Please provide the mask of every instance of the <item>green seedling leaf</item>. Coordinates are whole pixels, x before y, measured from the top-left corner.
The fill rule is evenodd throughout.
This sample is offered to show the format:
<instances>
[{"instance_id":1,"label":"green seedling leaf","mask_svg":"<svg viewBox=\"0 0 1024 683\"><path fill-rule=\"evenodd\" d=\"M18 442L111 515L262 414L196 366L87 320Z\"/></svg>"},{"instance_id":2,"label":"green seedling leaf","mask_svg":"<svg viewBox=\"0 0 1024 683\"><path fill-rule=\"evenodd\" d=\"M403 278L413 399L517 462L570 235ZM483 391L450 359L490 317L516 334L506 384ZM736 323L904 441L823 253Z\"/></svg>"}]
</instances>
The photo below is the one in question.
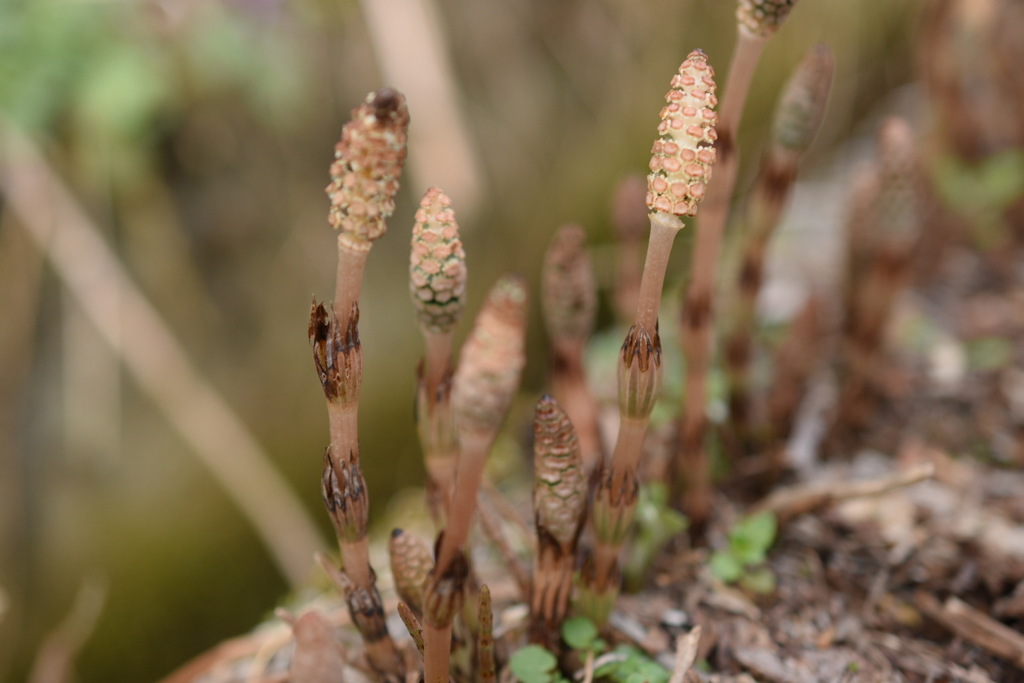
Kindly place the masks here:
<instances>
[{"instance_id":1,"label":"green seedling leaf","mask_svg":"<svg viewBox=\"0 0 1024 683\"><path fill-rule=\"evenodd\" d=\"M743 565L735 556L728 552L724 551L716 551L712 556L710 562L710 569L713 575L720 580L726 583L732 583L740 579L743 573Z\"/></svg>"},{"instance_id":2,"label":"green seedling leaf","mask_svg":"<svg viewBox=\"0 0 1024 683\"><path fill-rule=\"evenodd\" d=\"M667 683L670 678L670 673L640 650L629 646L620 646L614 651L619 654L625 655L625 659L608 663L594 669L595 679L606 679L618 683Z\"/></svg>"},{"instance_id":3,"label":"green seedling leaf","mask_svg":"<svg viewBox=\"0 0 1024 683\"><path fill-rule=\"evenodd\" d=\"M554 654L539 645L529 645L514 653L509 660L509 665L512 672L522 683L550 683L556 679L557 660Z\"/></svg>"},{"instance_id":4,"label":"green seedling leaf","mask_svg":"<svg viewBox=\"0 0 1024 683\"><path fill-rule=\"evenodd\" d=\"M777 522L775 516L770 512L766 511L752 516L745 517L738 522L729 534L730 550L737 560L746 565L758 564L764 562L768 550L774 541L777 531Z\"/></svg>"},{"instance_id":5,"label":"green seedling leaf","mask_svg":"<svg viewBox=\"0 0 1024 683\"><path fill-rule=\"evenodd\" d=\"M971 368L978 371L985 371L998 369L1004 367L1012 360L1013 352L1013 344L1008 340L1001 337L982 337L968 343L967 347L968 363Z\"/></svg>"},{"instance_id":6,"label":"green seedling leaf","mask_svg":"<svg viewBox=\"0 0 1024 683\"><path fill-rule=\"evenodd\" d=\"M995 155L988 159L977 171L982 186L986 197L990 204L997 208L1002 209L1009 206L1024 193L1024 152L1018 149L1013 149Z\"/></svg>"},{"instance_id":7,"label":"green seedling leaf","mask_svg":"<svg viewBox=\"0 0 1024 683\"><path fill-rule=\"evenodd\" d=\"M562 625L562 636L565 642L572 648L576 650L587 650L594 649L598 638L598 630L594 624L588 619L584 617L576 617L564 621Z\"/></svg>"},{"instance_id":8,"label":"green seedling leaf","mask_svg":"<svg viewBox=\"0 0 1024 683\"><path fill-rule=\"evenodd\" d=\"M770 568L766 567L757 567L759 568L747 570L739 580L739 585L744 589L750 592L760 595L768 595L774 592L776 587L776 577Z\"/></svg>"}]
</instances>

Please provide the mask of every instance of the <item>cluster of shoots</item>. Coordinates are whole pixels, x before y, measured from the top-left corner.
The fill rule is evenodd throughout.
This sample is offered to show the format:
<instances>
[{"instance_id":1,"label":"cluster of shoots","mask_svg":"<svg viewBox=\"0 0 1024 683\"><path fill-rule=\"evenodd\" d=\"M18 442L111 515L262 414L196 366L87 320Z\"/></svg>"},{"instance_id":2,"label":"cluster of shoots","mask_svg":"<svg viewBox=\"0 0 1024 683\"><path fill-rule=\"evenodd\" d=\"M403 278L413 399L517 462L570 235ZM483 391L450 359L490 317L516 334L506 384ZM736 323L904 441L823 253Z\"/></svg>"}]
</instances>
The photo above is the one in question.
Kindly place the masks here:
<instances>
[{"instance_id":1,"label":"cluster of shoots","mask_svg":"<svg viewBox=\"0 0 1024 683\"><path fill-rule=\"evenodd\" d=\"M653 152L646 196L652 232L636 298L635 317L619 356L619 435L612 453L606 453L598 427L598 406L587 383L583 352L593 328L598 295L582 228L568 224L555 233L545 261L542 301L552 348L552 395L541 396L535 409L533 506L536 537L533 570L524 597L531 607L528 639L557 650L560 626L572 608L575 579L583 553L588 555L577 596L578 608L603 625L619 590L618 556L627 537L639 491L638 470L649 416L658 396L662 361L657 318L672 240L705 196L714 162L716 86L706 55L697 49L687 57L672 80ZM486 680L496 675L489 590L478 582L468 557L470 534L488 456L517 392L526 357L527 284L515 274L502 277L494 284L454 362L453 336L464 310L467 270L453 203L438 187L423 195L411 234L410 292L425 343L416 399L417 423L428 477L427 502L439 532L432 553L427 542L395 529L389 547L394 584L402 602L398 609L421 655L425 682L447 683L450 676ZM360 465L358 410L362 363L358 326L362 272L372 243L383 235L394 204L409 119L402 95L386 88L371 94L345 127L332 170L330 223L339 230L337 289L332 307L314 302L308 327L315 363L327 400L331 440L324 457L323 497L337 533L341 564L321 560L347 601L351 618L365 641L365 667L384 680L401 680L410 668L388 632L367 549L369 501ZM589 519L594 540L584 550L579 542Z\"/></svg>"},{"instance_id":2,"label":"cluster of shoots","mask_svg":"<svg viewBox=\"0 0 1024 683\"><path fill-rule=\"evenodd\" d=\"M776 353L772 391L761 391L752 378L757 299L763 279L765 255L804 155L823 120L834 64L828 48L816 47L798 67L782 94L768 150L738 222L740 269L727 296L724 320L716 325L714 307L717 265L738 169L737 133L747 91L764 44L780 27L796 0L741 0L737 13L738 40L720 108L713 68L702 50L691 51L672 78L661 113L646 184L630 178L618 189L615 218L622 244L615 305L629 326L617 360L617 433L607 444L599 426L600 407L588 379L584 353L594 328L597 291L582 227L567 224L554 233L545 259L540 298L551 348L550 394L537 399L533 424L533 523L535 534L531 571L516 583L529 612L517 638L563 653L562 622L576 614L605 629L621 588L621 557L630 537L642 485L645 441L662 382L663 354L658 319L673 241L688 220L701 210L682 313L681 345L687 373L676 450L666 463L675 501L699 535L711 516L712 485L705 434L713 332L718 326L724 338L729 414L722 440L731 458L765 455L764 481L774 482L785 471L785 444L816 361L815 348L822 326L821 302L810 298ZM357 664L383 681L415 680L421 670L425 683L498 680L509 647L495 648L491 592L474 570L470 539L488 457L518 391L525 361L528 285L520 276L506 275L494 282L460 349L453 343L466 303L467 265L453 202L440 188L430 188L422 197L412 228L409 289L424 342L415 402L417 426L427 475L427 504L438 533L433 543L396 528L389 542L390 565L402 617L417 651L402 653L389 632L368 551L369 498L360 464L358 409L363 364L358 325L361 279L370 248L385 233L403 166L409 118L403 95L389 88L371 93L344 128L327 191L331 201L330 224L338 230L337 288L332 306L314 302L308 327L315 363L327 400L330 434L322 476L323 499L337 533L341 561L321 560L340 590L366 646ZM882 127L879 158L864 185L850 260L851 282L842 350L851 410L873 397L884 326L917 238L913 148L906 125L895 120ZM648 240L642 269L638 264L645 234ZM856 423L860 411L836 422Z\"/></svg>"}]
</instances>

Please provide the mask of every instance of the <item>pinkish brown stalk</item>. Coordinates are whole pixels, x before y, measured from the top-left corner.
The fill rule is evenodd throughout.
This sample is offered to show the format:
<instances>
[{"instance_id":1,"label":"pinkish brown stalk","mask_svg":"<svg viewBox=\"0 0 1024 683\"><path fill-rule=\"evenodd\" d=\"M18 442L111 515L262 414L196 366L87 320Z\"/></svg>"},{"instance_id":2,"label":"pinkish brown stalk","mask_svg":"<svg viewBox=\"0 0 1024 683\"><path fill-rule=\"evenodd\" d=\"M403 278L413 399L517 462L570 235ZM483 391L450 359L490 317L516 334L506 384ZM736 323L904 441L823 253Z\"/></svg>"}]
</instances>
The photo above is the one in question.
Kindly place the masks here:
<instances>
[{"instance_id":1,"label":"pinkish brown stalk","mask_svg":"<svg viewBox=\"0 0 1024 683\"><path fill-rule=\"evenodd\" d=\"M678 449L672 463L674 486L679 503L690 519L690 531L700 536L710 513L711 485L709 465L704 448L708 376L710 368L714 280L737 173L739 157L736 136L749 87L764 46L787 16L795 0L741 0L738 10L738 36L719 113L715 181L709 187L699 223L692 259L691 280L685 296L681 337L686 366L684 401Z\"/></svg>"},{"instance_id":2,"label":"pinkish brown stalk","mask_svg":"<svg viewBox=\"0 0 1024 683\"><path fill-rule=\"evenodd\" d=\"M742 447L753 447L752 433L750 365L756 328L756 302L762 286L765 255L797 174L799 161L812 142L823 119L834 70L834 60L831 52L825 45L819 45L805 57L785 87L775 114L772 142L750 196L742 225L742 251L738 281L726 315L724 341L726 368L729 379L729 422Z\"/></svg>"},{"instance_id":3,"label":"pinkish brown stalk","mask_svg":"<svg viewBox=\"0 0 1024 683\"><path fill-rule=\"evenodd\" d=\"M359 299L366 259L373 242L386 232L386 220L394 211L394 198L399 186L399 178L405 162L409 115L404 95L391 88L382 88L369 94L364 103L353 109L351 121L343 127L341 138L335 148L335 160L330 169L331 182L325 190L330 199L329 223L338 231L338 260L335 305L335 313L344 327L348 327L348 316Z\"/></svg>"},{"instance_id":4,"label":"pinkish brown stalk","mask_svg":"<svg viewBox=\"0 0 1024 683\"><path fill-rule=\"evenodd\" d=\"M518 276L505 276L493 287L461 351L458 367L453 380L452 404L454 409L459 448L458 462L447 527L438 552L437 565L442 574L457 551L465 545L476 504L486 457L498 433L517 390L522 369L525 364L526 294L525 283Z\"/></svg>"},{"instance_id":5,"label":"pinkish brown stalk","mask_svg":"<svg viewBox=\"0 0 1024 683\"><path fill-rule=\"evenodd\" d=\"M884 393L884 374L885 366L883 337L897 298L905 287L911 271L913 255L921 234L921 172L912 130L905 120L892 118L883 123L879 132L879 150L872 183L864 180L859 201L867 204L853 207L853 213L867 220L864 224L850 225L851 271L848 275L847 309L842 344L844 380L833 437L858 428L865 423L875 400Z\"/></svg>"},{"instance_id":6,"label":"pinkish brown stalk","mask_svg":"<svg viewBox=\"0 0 1024 683\"><path fill-rule=\"evenodd\" d=\"M410 265L410 291L426 346L426 354L421 369L416 402L417 425L428 477L428 503L436 523L443 524L452 485L457 450L451 406L451 361L453 332L464 308L467 275L464 252L450 199L439 188L430 188L421 200L412 234Z\"/></svg>"},{"instance_id":7,"label":"pinkish brown stalk","mask_svg":"<svg viewBox=\"0 0 1024 683\"><path fill-rule=\"evenodd\" d=\"M457 466L447 517L448 525L438 540L435 566L427 583L425 614L425 639L426 683L447 683L451 645L452 625L468 572L463 552L476 506L486 457L499 431L519 384L520 374L525 363L526 289L523 280L516 276L505 276L493 287L461 351L458 368L453 379L452 404L455 416L459 450Z\"/></svg>"},{"instance_id":8,"label":"pinkish brown stalk","mask_svg":"<svg viewBox=\"0 0 1024 683\"><path fill-rule=\"evenodd\" d=\"M564 225L557 231L546 254L543 272L542 295L543 310L552 347L552 365L551 378L552 392L564 407L576 428L584 462L588 469L594 469L603 455L597 417L597 404L588 388L584 364L584 352L593 328L597 302L596 284L589 258L586 252L586 238L583 229L577 225Z\"/></svg>"},{"instance_id":9,"label":"pinkish brown stalk","mask_svg":"<svg viewBox=\"0 0 1024 683\"><path fill-rule=\"evenodd\" d=\"M435 565L428 578L424 588L424 658L425 662L424 683L449 683L452 628L455 617L461 609L469 569L465 556L456 549L443 571L439 571L440 564ZM443 532L438 545L444 540Z\"/></svg>"},{"instance_id":10,"label":"pinkish brown stalk","mask_svg":"<svg viewBox=\"0 0 1024 683\"><path fill-rule=\"evenodd\" d=\"M769 466L763 488L767 490L780 479L787 465L787 443L792 433L798 410L806 394L807 387L822 355L822 305L818 298L810 296L801 311L791 323L784 339L776 354L774 365L775 371L773 381L767 399L767 416L764 424L757 432L765 445L769 448Z\"/></svg>"},{"instance_id":11,"label":"pinkish brown stalk","mask_svg":"<svg viewBox=\"0 0 1024 683\"><path fill-rule=\"evenodd\" d=\"M536 406L534 421L534 478L533 501L537 539L533 576L530 639L552 649L558 645L557 635L568 609L578 539L582 530L587 506L588 479L575 429L569 417L553 397L543 396Z\"/></svg>"},{"instance_id":12,"label":"pinkish brown stalk","mask_svg":"<svg viewBox=\"0 0 1024 683\"><path fill-rule=\"evenodd\" d=\"M367 533L369 501L360 466L358 438L358 411L362 374L362 352L358 334L359 301L365 261L373 242L386 232L385 220L393 213L395 195L406 154L406 138L409 119L403 94L386 87L370 94L364 103L352 111L352 120L344 126L330 171L332 181L325 190L330 198L329 222L338 232L338 263L334 305L331 310L313 301L308 330L316 367L327 401L330 435L322 478L323 499L337 534L344 570L332 574L344 596L352 619L365 640L367 658L372 668L385 680L401 680L405 666L387 631L383 615L383 607L369 560Z\"/></svg>"},{"instance_id":13,"label":"pinkish brown stalk","mask_svg":"<svg viewBox=\"0 0 1024 683\"><path fill-rule=\"evenodd\" d=\"M646 202L650 212L651 233L638 299L635 323L630 329L622 348L618 372L619 432L610 462L603 465L598 474L591 515L595 534L594 553L583 569L580 605L596 623L605 624L619 588L618 556L633 518L639 489L638 467L649 420L661 383L661 345L658 330L658 313L669 256L676 233L683 227L681 216L693 216L705 194L716 156L713 145L716 138L715 87L713 72L702 50L694 50L680 66L673 80L660 116L659 137L653 144Z\"/></svg>"}]
</instances>

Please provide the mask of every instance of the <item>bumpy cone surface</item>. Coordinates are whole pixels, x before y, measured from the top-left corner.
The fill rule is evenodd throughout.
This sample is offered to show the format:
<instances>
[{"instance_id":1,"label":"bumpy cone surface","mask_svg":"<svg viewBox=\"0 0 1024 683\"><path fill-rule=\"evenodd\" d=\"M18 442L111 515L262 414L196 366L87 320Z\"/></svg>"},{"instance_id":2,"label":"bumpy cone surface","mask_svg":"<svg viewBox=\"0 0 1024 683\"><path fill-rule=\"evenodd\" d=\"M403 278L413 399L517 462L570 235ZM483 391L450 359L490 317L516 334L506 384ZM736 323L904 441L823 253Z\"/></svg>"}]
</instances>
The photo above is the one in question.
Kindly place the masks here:
<instances>
[{"instance_id":1,"label":"bumpy cone surface","mask_svg":"<svg viewBox=\"0 0 1024 683\"><path fill-rule=\"evenodd\" d=\"M804 152L810 146L823 120L834 70L834 58L831 50L821 43L804 58L785 87L776 112L773 130L773 140L783 148L797 152Z\"/></svg>"},{"instance_id":2,"label":"bumpy cone surface","mask_svg":"<svg viewBox=\"0 0 1024 683\"><path fill-rule=\"evenodd\" d=\"M756 36L768 38L775 33L785 21L797 0L740 0L737 10L737 18L742 29Z\"/></svg>"},{"instance_id":3,"label":"bumpy cone surface","mask_svg":"<svg viewBox=\"0 0 1024 683\"><path fill-rule=\"evenodd\" d=\"M552 337L556 339L568 338L586 340L592 331L597 304L595 279L586 250L586 236L582 228L574 224L564 226L557 231L545 257L544 272L543 300L545 319Z\"/></svg>"},{"instance_id":4,"label":"bumpy cone surface","mask_svg":"<svg viewBox=\"0 0 1024 683\"><path fill-rule=\"evenodd\" d=\"M459 230L450 200L439 188L430 188L423 197L415 217L410 264L410 291L420 324L431 332L442 333L450 331L460 318L464 309L467 274L464 251L459 235Z\"/></svg>"},{"instance_id":5,"label":"bumpy cone surface","mask_svg":"<svg viewBox=\"0 0 1024 683\"><path fill-rule=\"evenodd\" d=\"M400 529L394 529L389 542L389 555L395 586L400 598L404 601L417 613L421 613L423 606L423 591L426 580L433 565L432 553L427 543L415 536Z\"/></svg>"},{"instance_id":6,"label":"bumpy cone surface","mask_svg":"<svg viewBox=\"0 0 1024 683\"><path fill-rule=\"evenodd\" d=\"M454 376L452 402L459 428L487 431L498 430L517 389L521 372L525 363L526 289L523 280L516 276L506 276L495 284L478 316L471 333L462 348L458 368Z\"/></svg>"},{"instance_id":7,"label":"bumpy cone surface","mask_svg":"<svg viewBox=\"0 0 1024 683\"><path fill-rule=\"evenodd\" d=\"M567 415L551 396L543 396L537 404L534 421L534 454L535 480L533 500L537 526L545 531L564 549L570 549L575 542L580 530L586 503L587 489L587 479L575 430Z\"/></svg>"},{"instance_id":8,"label":"bumpy cone surface","mask_svg":"<svg viewBox=\"0 0 1024 683\"><path fill-rule=\"evenodd\" d=\"M660 137L653 145L646 201L649 210L682 216L695 214L698 204L704 197L716 157L715 148L717 115L714 109L717 101L713 69L708 65L706 53L699 49L692 52L680 66L671 83L671 88L666 96L667 104L661 111L658 132Z\"/></svg>"},{"instance_id":9,"label":"bumpy cone surface","mask_svg":"<svg viewBox=\"0 0 1024 683\"><path fill-rule=\"evenodd\" d=\"M404 95L392 88L383 88L369 94L365 102L353 110L351 121L344 126L341 138L335 148L335 160L330 169L332 182L325 188L331 202L329 223L356 243L365 243L366 248L386 231L385 220L394 212L394 198L399 186L399 178L406 158L409 115Z\"/></svg>"},{"instance_id":10,"label":"bumpy cone surface","mask_svg":"<svg viewBox=\"0 0 1024 683\"><path fill-rule=\"evenodd\" d=\"M921 179L917 151L912 129L906 120L892 116L883 123L878 134L879 145L878 160L878 192L875 210L878 230L883 240L910 241L917 237L920 226L919 208Z\"/></svg>"}]
</instances>

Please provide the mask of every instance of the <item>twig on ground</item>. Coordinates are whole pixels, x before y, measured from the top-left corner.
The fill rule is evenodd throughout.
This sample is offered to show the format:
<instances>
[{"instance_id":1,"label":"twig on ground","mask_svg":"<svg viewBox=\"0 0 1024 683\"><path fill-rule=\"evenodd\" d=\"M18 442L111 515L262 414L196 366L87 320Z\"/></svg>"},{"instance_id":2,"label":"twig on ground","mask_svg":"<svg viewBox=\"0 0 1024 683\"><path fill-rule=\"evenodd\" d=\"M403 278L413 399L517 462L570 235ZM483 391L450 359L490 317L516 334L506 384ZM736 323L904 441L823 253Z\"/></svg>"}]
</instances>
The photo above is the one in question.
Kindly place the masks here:
<instances>
[{"instance_id":1,"label":"twig on ground","mask_svg":"<svg viewBox=\"0 0 1024 683\"><path fill-rule=\"evenodd\" d=\"M858 481L848 481L844 480L801 484L777 490L754 507L753 513L768 511L774 513L780 524L793 518L845 500L881 495L897 489L909 486L932 477L935 469L932 463L923 463L896 473L873 479Z\"/></svg>"},{"instance_id":2,"label":"twig on ground","mask_svg":"<svg viewBox=\"0 0 1024 683\"><path fill-rule=\"evenodd\" d=\"M942 605L931 593L921 591L915 594L914 602L921 610L960 637L1011 663L1019 669L1024 670L1024 635L997 621L954 596L949 596Z\"/></svg>"},{"instance_id":3,"label":"twig on ground","mask_svg":"<svg viewBox=\"0 0 1024 683\"><path fill-rule=\"evenodd\" d=\"M669 683L683 683L687 673L695 661L702 632L702 627L697 625L689 632L678 637L676 643L676 651L673 671Z\"/></svg>"},{"instance_id":4,"label":"twig on ground","mask_svg":"<svg viewBox=\"0 0 1024 683\"><path fill-rule=\"evenodd\" d=\"M494 545L503 560L505 567L512 575L519 590L520 598L525 600L529 594L530 580L528 572L523 562L513 548L502 528L501 517L493 507L493 503L485 493L481 492L478 501L478 509L481 525L486 536Z\"/></svg>"}]
</instances>

